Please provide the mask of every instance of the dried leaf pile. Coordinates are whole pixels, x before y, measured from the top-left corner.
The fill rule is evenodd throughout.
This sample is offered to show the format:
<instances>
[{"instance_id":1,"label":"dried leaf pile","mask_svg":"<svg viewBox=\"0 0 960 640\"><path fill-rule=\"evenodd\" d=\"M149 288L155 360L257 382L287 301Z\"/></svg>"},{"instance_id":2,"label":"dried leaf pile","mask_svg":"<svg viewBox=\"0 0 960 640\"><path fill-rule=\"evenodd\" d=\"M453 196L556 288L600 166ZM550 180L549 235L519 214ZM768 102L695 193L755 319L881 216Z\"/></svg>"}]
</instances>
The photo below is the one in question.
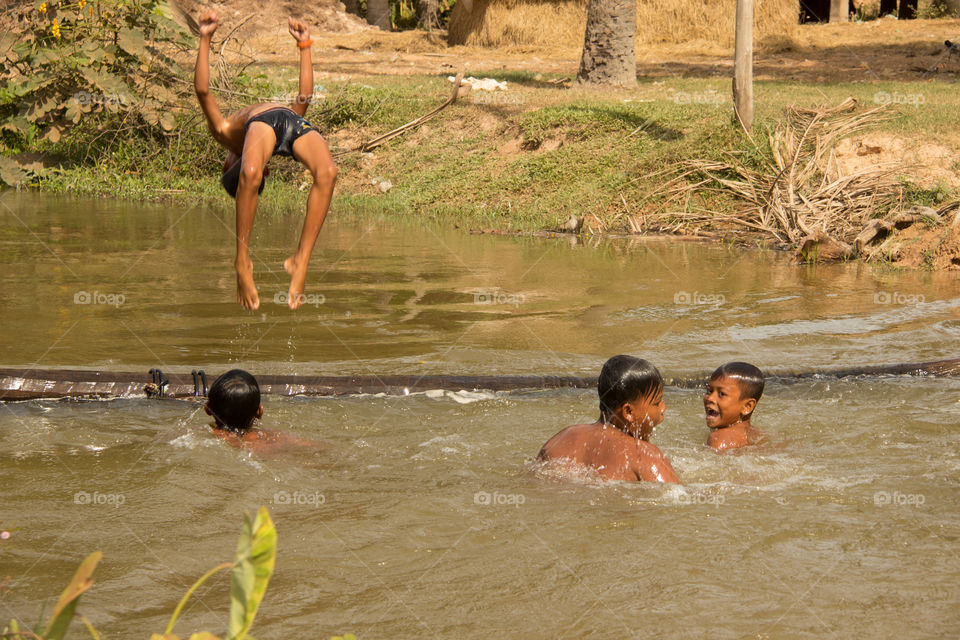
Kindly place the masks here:
<instances>
[{"instance_id":1,"label":"dried leaf pile","mask_svg":"<svg viewBox=\"0 0 960 640\"><path fill-rule=\"evenodd\" d=\"M782 246L800 249L817 247L829 257L852 256L863 247L862 231L880 214L897 210L902 202L904 186L897 176L905 170L903 165L876 165L853 172L844 172L837 160L835 149L838 141L891 117L885 106L860 111L855 99L849 98L836 107L816 109L789 108L785 119L768 134L768 149L758 148L760 157L728 154L726 161L690 160L679 165L667 185L668 199L684 203L684 211L665 211L649 221L663 229L670 220L695 227L719 223L766 235ZM734 196L743 206L733 214L721 214L698 206L710 192Z\"/></svg>"}]
</instances>

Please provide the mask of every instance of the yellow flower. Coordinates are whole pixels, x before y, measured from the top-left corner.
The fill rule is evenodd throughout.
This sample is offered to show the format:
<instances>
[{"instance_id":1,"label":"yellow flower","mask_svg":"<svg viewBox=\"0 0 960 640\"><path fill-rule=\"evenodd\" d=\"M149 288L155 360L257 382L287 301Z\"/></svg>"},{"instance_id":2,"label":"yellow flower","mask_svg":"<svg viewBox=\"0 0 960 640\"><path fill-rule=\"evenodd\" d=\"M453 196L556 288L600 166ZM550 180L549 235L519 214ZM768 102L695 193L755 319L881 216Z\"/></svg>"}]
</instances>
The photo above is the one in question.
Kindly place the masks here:
<instances>
[{"instance_id":1,"label":"yellow flower","mask_svg":"<svg viewBox=\"0 0 960 640\"><path fill-rule=\"evenodd\" d=\"M56 38L61 38L60 28L55 18L52 23L51 30L52 35Z\"/></svg>"},{"instance_id":2,"label":"yellow flower","mask_svg":"<svg viewBox=\"0 0 960 640\"><path fill-rule=\"evenodd\" d=\"M46 3L41 3L39 8L39 12L42 14L46 14L47 8Z\"/></svg>"},{"instance_id":3,"label":"yellow flower","mask_svg":"<svg viewBox=\"0 0 960 640\"><path fill-rule=\"evenodd\" d=\"M78 8L82 11L82 10L85 6L86 2L86 0L79 0L78 4Z\"/></svg>"}]
</instances>

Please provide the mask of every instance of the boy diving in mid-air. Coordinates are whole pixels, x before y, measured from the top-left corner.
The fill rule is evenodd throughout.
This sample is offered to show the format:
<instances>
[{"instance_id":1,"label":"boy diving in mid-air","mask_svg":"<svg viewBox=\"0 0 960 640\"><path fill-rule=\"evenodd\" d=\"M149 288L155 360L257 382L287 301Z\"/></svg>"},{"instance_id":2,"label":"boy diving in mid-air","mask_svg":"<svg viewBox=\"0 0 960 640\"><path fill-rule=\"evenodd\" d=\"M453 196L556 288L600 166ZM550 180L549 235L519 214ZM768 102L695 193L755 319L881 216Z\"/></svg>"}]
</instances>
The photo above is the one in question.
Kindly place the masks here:
<instances>
[{"instance_id":1,"label":"boy diving in mid-air","mask_svg":"<svg viewBox=\"0 0 960 640\"><path fill-rule=\"evenodd\" d=\"M249 252L250 235L268 160L273 155L291 156L305 165L312 175L314 182L308 196L304 225L296 252L283 263L284 269L291 276L287 305L294 310L303 302L307 268L314 245L329 208L337 172L327 144L316 130L303 118L313 93L313 78L308 25L291 17L288 26L300 49L299 95L292 105L269 102L250 105L224 119L209 89L209 51L212 36L219 24L217 12L208 9L199 18L200 40L195 72L195 91L214 139L228 150L221 183L236 201L236 247L237 297L242 307L252 310L259 308L260 301L253 277L253 265Z\"/></svg>"}]
</instances>

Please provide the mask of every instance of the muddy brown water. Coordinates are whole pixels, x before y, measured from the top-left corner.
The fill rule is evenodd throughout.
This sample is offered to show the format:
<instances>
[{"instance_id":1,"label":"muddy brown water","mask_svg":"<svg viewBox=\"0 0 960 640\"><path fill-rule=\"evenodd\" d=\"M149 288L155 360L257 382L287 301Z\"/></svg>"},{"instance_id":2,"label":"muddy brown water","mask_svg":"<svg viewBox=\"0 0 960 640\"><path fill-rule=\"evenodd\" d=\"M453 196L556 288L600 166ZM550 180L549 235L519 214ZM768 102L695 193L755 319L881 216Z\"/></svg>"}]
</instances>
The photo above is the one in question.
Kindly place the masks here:
<instances>
[{"instance_id":1,"label":"muddy brown water","mask_svg":"<svg viewBox=\"0 0 960 640\"><path fill-rule=\"evenodd\" d=\"M317 450L258 456L231 449L209 436L204 415L190 402L129 399L99 402L35 401L0 405L0 529L16 528L0 549L0 619L34 623L46 599L48 610L81 559L98 548L105 554L80 609L108 639L159 634L180 597L205 570L232 557L243 511L268 505L280 535L276 570L253 630L258 638L323 638L349 632L360 638L635 637L940 637L960 632L958 537L960 380L894 377L770 384L758 407L756 424L773 435L772 446L720 457L707 450L699 392L667 389L667 416L653 438L671 460L685 486L599 484L541 476L530 461L542 443L564 425L596 418L595 392L578 390L433 393L404 397L266 398L265 425L326 443ZM301 216L257 220L253 242L262 309L244 313L233 299L231 215L209 211L0 192L0 326L0 366L220 371L238 365L260 373L522 374L595 375L605 357L622 352L648 357L668 376L697 375L733 358L780 370L931 360L960 355L960 294L955 274L895 273L861 265L793 266L784 255L701 245L481 237L381 216L349 221L332 212L314 255L308 288L313 303L294 313L278 303L287 287L279 264L296 243ZM222 575L197 592L174 631L225 631L228 581Z\"/></svg>"}]
</instances>

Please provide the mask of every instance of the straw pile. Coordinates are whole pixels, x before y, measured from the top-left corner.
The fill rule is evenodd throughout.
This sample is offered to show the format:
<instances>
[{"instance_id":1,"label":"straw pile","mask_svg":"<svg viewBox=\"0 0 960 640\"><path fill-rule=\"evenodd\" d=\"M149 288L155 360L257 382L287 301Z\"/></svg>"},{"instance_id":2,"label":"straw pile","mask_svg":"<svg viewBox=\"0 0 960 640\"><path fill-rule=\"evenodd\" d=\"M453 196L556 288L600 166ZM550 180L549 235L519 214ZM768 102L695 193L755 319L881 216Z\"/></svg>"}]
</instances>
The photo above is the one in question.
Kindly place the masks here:
<instances>
[{"instance_id":1,"label":"straw pile","mask_svg":"<svg viewBox=\"0 0 960 640\"><path fill-rule=\"evenodd\" d=\"M768 134L769 149L760 150L760 160L752 159L750 166L732 154L727 162L691 160L676 167L664 190L669 201L686 203L685 211L662 213L646 222L662 228L679 220L682 226L714 225L718 222L767 235L781 245L798 249L803 253L820 252L821 258L848 257L863 249L863 232L874 225L878 213L892 210L901 202L903 186L896 176L905 168L901 165L875 165L847 174L839 168L834 151L839 140L889 117L885 106L858 112L856 100L849 98L837 107L817 109L789 108L784 121ZM743 205L736 213L725 215L690 205L716 192L733 197ZM908 220L896 219L897 226Z\"/></svg>"},{"instance_id":2,"label":"straw pile","mask_svg":"<svg viewBox=\"0 0 960 640\"><path fill-rule=\"evenodd\" d=\"M449 23L449 43L496 47L515 45L535 45L549 47L580 49L583 44L588 0L461 0L454 6ZM681 44L698 40L722 46L733 47L735 10L732 0L690 0L684 3L673 0L651 0L637 3L636 46L659 44ZM799 8L796 0L755 0L755 41L770 37L791 37L796 34Z\"/></svg>"}]
</instances>

